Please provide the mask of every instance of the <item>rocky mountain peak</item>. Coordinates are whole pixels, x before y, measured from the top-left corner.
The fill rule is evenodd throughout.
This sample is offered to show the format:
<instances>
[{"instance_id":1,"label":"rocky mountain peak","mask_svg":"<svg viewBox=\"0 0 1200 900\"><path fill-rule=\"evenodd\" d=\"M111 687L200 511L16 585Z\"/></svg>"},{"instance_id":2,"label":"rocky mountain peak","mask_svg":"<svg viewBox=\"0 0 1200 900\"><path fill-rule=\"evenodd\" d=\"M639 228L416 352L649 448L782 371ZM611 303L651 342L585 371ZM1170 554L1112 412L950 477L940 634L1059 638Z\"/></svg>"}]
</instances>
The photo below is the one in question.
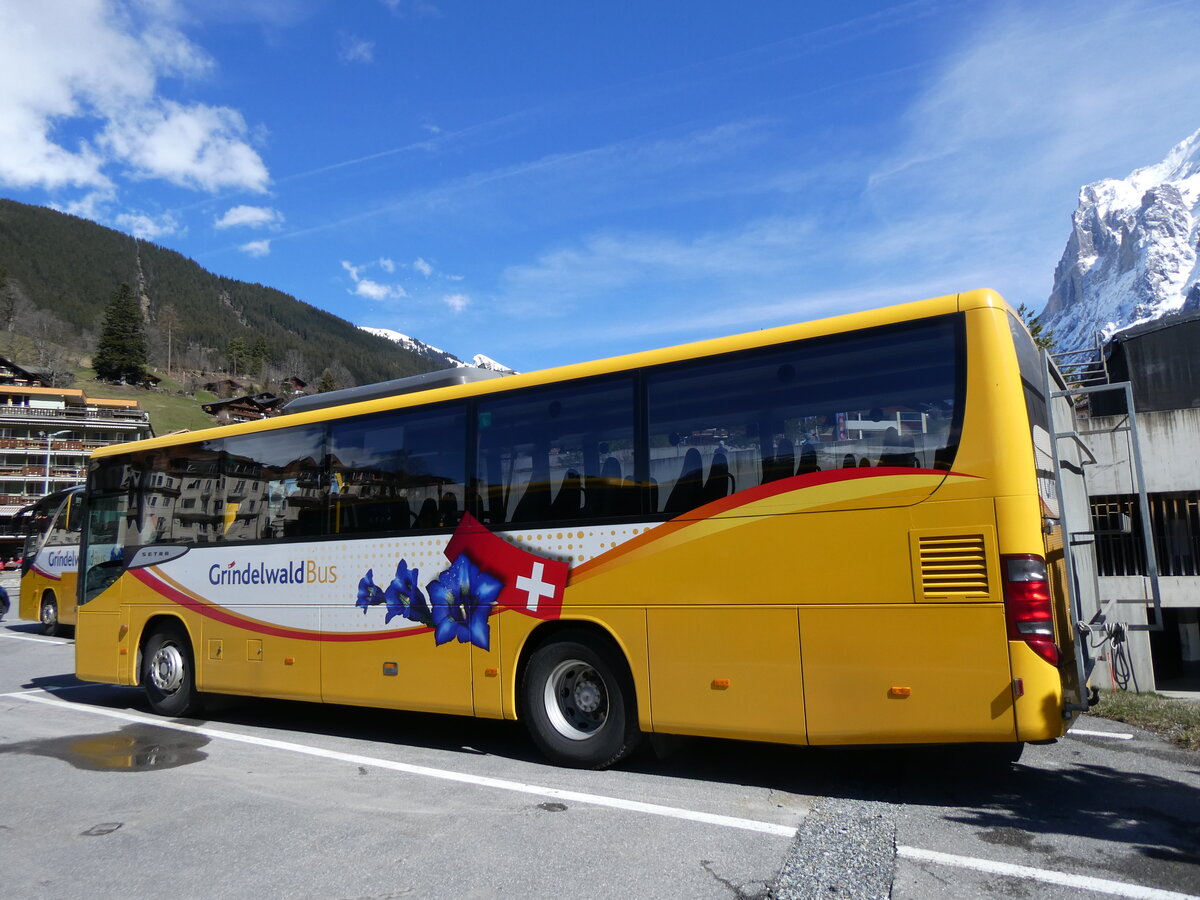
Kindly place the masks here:
<instances>
[{"instance_id":1,"label":"rocky mountain peak","mask_svg":"<svg viewBox=\"0 0 1200 900\"><path fill-rule=\"evenodd\" d=\"M1046 328L1053 330L1063 351L1092 346L1098 333L1104 339L1123 328L1161 317L1169 312L1200 305L1200 268L1197 261L1197 245L1200 240L1200 129L1171 149L1162 162L1135 170L1126 179L1105 179L1081 188L1070 236L1055 273L1054 287L1040 319Z\"/></svg>"}]
</instances>

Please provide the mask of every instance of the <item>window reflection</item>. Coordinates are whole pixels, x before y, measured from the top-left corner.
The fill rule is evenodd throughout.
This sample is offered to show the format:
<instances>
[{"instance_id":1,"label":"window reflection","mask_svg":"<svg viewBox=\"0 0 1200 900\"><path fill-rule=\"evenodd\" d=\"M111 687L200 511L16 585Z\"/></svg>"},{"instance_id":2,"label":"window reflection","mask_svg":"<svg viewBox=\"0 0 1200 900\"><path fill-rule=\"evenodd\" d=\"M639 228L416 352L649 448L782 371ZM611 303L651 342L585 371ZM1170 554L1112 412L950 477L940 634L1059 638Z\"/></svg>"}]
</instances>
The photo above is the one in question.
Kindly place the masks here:
<instances>
[{"instance_id":1,"label":"window reflection","mask_svg":"<svg viewBox=\"0 0 1200 900\"><path fill-rule=\"evenodd\" d=\"M636 514L641 510L641 495L635 477L634 427L634 383L632 377L525 392L515 396L484 400L479 403L479 444L477 477L482 501L482 519L490 524L564 522Z\"/></svg>"},{"instance_id":2,"label":"window reflection","mask_svg":"<svg viewBox=\"0 0 1200 900\"><path fill-rule=\"evenodd\" d=\"M465 407L457 405L426 410L398 411L336 423L330 429L331 500L336 533L357 533L454 527L473 498L467 494L465 476Z\"/></svg>"},{"instance_id":3,"label":"window reflection","mask_svg":"<svg viewBox=\"0 0 1200 900\"><path fill-rule=\"evenodd\" d=\"M856 467L948 468L958 436L951 434L958 395L956 323L948 317L821 339L726 359L683 364L648 376L649 466L654 511L676 515L743 489L798 475Z\"/></svg>"}]
</instances>

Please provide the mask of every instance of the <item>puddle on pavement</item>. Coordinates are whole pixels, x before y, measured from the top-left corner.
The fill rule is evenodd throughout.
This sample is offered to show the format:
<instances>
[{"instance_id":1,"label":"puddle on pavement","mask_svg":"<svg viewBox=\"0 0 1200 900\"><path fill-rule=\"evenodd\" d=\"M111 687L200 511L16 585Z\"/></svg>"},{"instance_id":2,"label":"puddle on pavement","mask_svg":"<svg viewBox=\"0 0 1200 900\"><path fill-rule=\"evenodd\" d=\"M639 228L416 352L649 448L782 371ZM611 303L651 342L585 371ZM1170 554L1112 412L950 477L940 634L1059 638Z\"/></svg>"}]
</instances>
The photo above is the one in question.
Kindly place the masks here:
<instances>
[{"instance_id":1,"label":"puddle on pavement","mask_svg":"<svg viewBox=\"0 0 1200 900\"><path fill-rule=\"evenodd\" d=\"M134 724L112 732L19 742L0 746L0 754L18 754L35 755L62 760L79 769L93 771L120 771L137 772L173 768L201 761L208 755L200 749L209 742L209 737Z\"/></svg>"}]
</instances>

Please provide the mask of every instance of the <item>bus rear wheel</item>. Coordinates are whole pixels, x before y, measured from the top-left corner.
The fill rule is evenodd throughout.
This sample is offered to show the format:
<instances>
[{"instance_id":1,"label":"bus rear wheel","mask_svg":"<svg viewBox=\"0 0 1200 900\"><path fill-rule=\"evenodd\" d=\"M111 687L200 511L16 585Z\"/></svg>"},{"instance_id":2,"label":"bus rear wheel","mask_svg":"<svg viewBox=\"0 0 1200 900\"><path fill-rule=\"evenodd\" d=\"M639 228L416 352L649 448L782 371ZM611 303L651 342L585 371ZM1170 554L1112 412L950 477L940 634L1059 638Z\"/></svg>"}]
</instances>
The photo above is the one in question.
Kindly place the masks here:
<instances>
[{"instance_id":1,"label":"bus rear wheel","mask_svg":"<svg viewBox=\"0 0 1200 900\"><path fill-rule=\"evenodd\" d=\"M576 768L603 769L615 764L632 752L641 741L632 679L625 661L609 643L584 632L564 632L534 651L527 664L522 681L523 718L536 745L553 763Z\"/></svg>"},{"instance_id":2,"label":"bus rear wheel","mask_svg":"<svg viewBox=\"0 0 1200 900\"><path fill-rule=\"evenodd\" d=\"M39 618L42 631L45 635L54 636L61 633L58 608L56 597L53 591L46 591L43 595L39 609Z\"/></svg>"},{"instance_id":3,"label":"bus rear wheel","mask_svg":"<svg viewBox=\"0 0 1200 900\"><path fill-rule=\"evenodd\" d=\"M180 626L166 625L155 630L147 640L142 651L141 679L150 705L156 714L171 717L187 717L197 714L202 709L202 699L195 685L194 659L189 639Z\"/></svg>"}]
</instances>

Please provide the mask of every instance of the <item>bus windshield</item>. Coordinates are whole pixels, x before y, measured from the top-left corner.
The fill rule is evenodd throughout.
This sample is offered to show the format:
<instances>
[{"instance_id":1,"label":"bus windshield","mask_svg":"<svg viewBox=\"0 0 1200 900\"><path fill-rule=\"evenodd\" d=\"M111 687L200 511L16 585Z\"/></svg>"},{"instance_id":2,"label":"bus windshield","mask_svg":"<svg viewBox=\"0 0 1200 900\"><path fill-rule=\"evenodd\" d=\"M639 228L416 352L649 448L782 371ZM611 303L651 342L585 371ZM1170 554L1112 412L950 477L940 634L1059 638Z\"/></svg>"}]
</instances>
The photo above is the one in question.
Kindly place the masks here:
<instances>
[{"instance_id":1,"label":"bus windshield","mask_svg":"<svg viewBox=\"0 0 1200 900\"><path fill-rule=\"evenodd\" d=\"M75 624L78 551L83 523L83 490L81 486L49 494L17 514L24 525L24 549L21 566L20 605L22 617L40 620L44 633L57 634L63 627Z\"/></svg>"}]
</instances>

